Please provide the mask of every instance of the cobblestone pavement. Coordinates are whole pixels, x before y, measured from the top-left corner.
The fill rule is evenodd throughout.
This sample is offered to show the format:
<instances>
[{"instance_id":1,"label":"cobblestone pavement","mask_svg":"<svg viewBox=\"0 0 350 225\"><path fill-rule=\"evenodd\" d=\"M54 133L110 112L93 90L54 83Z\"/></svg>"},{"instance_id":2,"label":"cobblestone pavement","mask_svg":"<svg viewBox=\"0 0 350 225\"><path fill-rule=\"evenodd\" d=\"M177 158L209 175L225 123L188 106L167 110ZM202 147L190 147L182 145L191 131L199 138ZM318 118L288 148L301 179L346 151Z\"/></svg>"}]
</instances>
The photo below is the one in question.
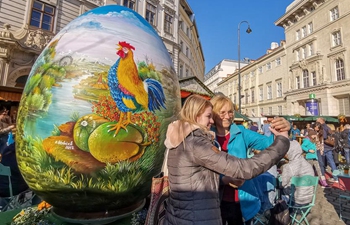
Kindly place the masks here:
<instances>
[{"instance_id":1,"label":"cobblestone pavement","mask_svg":"<svg viewBox=\"0 0 350 225\"><path fill-rule=\"evenodd\" d=\"M350 220L342 219L345 221L341 221L339 217L339 194L348 195L350 196L350 192L341 190L334 187L332 188L326 188L324 189L318 186L315 206L312 208L311 212L307 217L310 225L339 225L350 224ZM346 216L350 218L350 200L344 201L342 199L342 214L344 218Z\"/></svg>"}]
</instances>

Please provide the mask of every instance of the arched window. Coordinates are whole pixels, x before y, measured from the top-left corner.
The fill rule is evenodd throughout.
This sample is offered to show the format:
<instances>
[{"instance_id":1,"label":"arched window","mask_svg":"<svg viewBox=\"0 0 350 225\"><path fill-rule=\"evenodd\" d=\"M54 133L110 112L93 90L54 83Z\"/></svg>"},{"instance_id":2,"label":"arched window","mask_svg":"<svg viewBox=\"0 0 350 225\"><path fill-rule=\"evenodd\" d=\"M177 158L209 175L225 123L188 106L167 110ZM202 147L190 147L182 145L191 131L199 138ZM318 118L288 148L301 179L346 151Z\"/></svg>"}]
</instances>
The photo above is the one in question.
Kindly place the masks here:
<instances>
[{"instance_id":1,"label":"arched window","mask_svg":"<svg viewBox=\"0 0 350 225\"><path fill-rule=\"evenodd\" d=\"M341 59L337 59L335 62L336 73L336 77L337 81L344 80L345 78L344 63L345 62Z\"/></svg>"},{"instance_id":2,"label":"arched window","mask_svg":"<svg viewBox=\"0 0 350 225\"><path fill-rule=\"evenodd\" d=\"M28 75L23 75L25 76L21 76L16 79L16 82L15 87L24 87L28 78Z\"/></svg>"},{"instance_id":3,"label":"arched window","mask_svg":"<svg viewBox=\"0 0 350 225\"><path fill-rule=\"evenodd\" d=\"M309 79L309 73L307 69L306 69L304 70L303 71L303 82L304 88L309 87L310 86Z\"/></svg>"}]
</instances>

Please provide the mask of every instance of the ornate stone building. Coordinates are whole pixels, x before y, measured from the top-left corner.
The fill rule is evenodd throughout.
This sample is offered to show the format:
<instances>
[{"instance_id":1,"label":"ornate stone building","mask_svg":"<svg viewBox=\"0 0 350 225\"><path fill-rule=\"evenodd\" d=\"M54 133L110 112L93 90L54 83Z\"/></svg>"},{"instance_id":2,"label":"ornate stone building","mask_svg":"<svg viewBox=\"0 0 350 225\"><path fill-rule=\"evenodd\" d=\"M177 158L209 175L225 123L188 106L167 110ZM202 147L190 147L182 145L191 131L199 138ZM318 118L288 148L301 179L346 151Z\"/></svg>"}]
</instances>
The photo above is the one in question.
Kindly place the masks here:
<instances>
[{"instance_id":1,"label":"ornate stone building","mask_svg":"<svg viewBox=\"0 0 350 225\"><path fill-rule=\"evenodd\" d=\"M18 93L22 90L32 66L41 52L54 36L56 34L71 21L87 11L100 6L111 4L123 5L136 11L146 19L155 29L161 37L173 60L176 71L183 70L188 70L185 75L180 71L181 77L189 76L196 76L203 81L204 71L204 59L194 18L194 14L188 5L186 0L71 0L7 0L5 1L0 1L0 100L6 100L19 101L18 95L12 96L5 94L8 92L14 92ZM181 41L186 44L187 48L184 55L180 45Z\"/></svg>"},{"instance_id":2,"label":"ornate stone building","mask_svg":"<svg viewBox=\"0 0 350 225\"><path fill-rule=\"evenodd\" d=\"M242 112L250 116L271 115L292 115L297 114L306 115L306 102L312 92L320 104L318 110L320 115L337 116L341 114L350 116L350 61L350 5L348 0L296 0L286 8L285 13L274 23L284 28L285 32L285 40L280 43L279 47L272 45L270 50L264 55L255 61L241 69L242 83ZM238 95L237 82L238 73L234 73L219 84L221 92L229 94L233 90L232 96ZM237 98L232 97L233 102L238 102Z\"/></svg>"}]
</instances>

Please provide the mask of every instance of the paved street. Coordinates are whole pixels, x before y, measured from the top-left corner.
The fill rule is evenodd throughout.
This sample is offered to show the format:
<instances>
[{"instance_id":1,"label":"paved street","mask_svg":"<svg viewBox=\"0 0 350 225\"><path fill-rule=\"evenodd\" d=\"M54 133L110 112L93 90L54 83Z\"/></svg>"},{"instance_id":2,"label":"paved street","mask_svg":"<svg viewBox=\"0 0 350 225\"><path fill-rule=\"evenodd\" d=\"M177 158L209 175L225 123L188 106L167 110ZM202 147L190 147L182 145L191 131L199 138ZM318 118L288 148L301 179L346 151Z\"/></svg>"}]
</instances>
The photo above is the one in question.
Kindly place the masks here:
<instances>
[{"instance_id":1,"label":"paved street","mask_svg":"<svg viewBox=\"0 0 350 225\"><path fill-rule=\"evenodd\" d=\"M308 219L311 225L339 225L350 224L350 220L340 221L339 216L339 193L346 194L350 196L350 191L343 191L334 187L335 188L328 188L322 189L321 186L318 186L316 201L315 205L312 209L310 214L308 215ZM342 205L343 209L342 208L343 216L348 216L350 219L350 200L346 204L345 201Z\"/></svg>"}]
</instances>

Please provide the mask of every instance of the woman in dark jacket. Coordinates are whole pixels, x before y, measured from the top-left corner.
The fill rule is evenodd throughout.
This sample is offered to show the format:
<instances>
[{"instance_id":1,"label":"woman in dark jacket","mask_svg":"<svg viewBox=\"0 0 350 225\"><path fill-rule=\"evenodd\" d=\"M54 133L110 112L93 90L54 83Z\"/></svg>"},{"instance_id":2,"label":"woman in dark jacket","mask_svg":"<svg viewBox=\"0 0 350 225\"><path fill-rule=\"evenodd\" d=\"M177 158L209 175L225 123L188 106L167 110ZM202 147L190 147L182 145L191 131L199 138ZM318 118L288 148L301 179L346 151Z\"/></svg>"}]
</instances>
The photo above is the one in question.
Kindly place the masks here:
<instances>
[{"instance_id":1,"label":"woman in dark jacket","mask_svg":"<svg viewBox=\"0 0 350 225\"><path fill-rule=\"evenodd\" d=\"M235 178L247 180L257 176L266 171L272 166L276 164L285 155L289 148L288 132L277 132L279 127L270 130L276 135L275 142L264 151L249 159L239 159L226 153L221 151L213 145L213 133L210 132L210 127L213 123L212 114L212 103L199 96L193 95L187 99L180 113L180 119L169 125L165 142L166 147L169 149L168 158L168 166L170 189L170 195L166 209L165 224L218 225L222 225L220 210L220 202L218 190L220 173Z\"/></svg>"}]
</instances>

